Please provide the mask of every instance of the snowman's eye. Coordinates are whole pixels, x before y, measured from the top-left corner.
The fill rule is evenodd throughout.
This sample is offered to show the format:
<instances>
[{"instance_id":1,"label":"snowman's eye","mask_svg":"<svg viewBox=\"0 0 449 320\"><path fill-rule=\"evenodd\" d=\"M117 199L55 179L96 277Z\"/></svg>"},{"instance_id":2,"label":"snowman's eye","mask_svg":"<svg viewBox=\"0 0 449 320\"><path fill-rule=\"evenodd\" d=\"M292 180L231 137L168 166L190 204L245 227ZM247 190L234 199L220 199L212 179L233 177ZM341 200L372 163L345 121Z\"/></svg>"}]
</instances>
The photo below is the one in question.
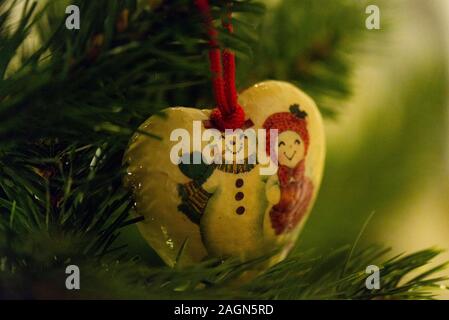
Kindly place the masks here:
<instances>
[{"instance_id":1,"label":"snowman's eye","mask_svg":"<svg viewBox=\"0 0 449 320\"><path fill-rule=\"evenodd\" d=\"M278 145L278 147L285 146L285 142L281 141Z\"/></svg>"},{"instance_id":2,"label":"snowman's eye","mask_svg":"<svg viewBox=\"0 0 449 320\"><path fill-rule=\"evenodd\" d=\"M300 144L300 140L298 139L297 139L294 141L296 142L294 143L299 145Z\"/></svg>"}]
</instances>

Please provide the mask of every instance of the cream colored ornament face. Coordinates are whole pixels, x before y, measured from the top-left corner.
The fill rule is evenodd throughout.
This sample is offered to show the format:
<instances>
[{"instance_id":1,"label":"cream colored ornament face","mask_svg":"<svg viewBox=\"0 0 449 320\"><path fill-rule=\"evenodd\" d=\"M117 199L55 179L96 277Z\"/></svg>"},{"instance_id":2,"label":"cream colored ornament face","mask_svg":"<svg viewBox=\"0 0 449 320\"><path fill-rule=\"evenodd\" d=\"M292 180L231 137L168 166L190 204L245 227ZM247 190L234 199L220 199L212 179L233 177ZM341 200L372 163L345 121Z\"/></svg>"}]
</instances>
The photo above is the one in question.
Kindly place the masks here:
<instances>
[{"instance_id":1,"label":"cream colored ornament face","mask_svg":"<svg viewBox=\"0 0 449 320\"><path fill-rule=\"evenodd\" d=\"M280 165L284 165L290 168L295 168L298 163L303 159L305 154L305 150L304 143L298 133L294 131L289 130L279 134L277 141L278 147L278 160Z\"/></svg>"},{"instance_id":2,"label":"cream colored ornament face","mask_svg":"<svg viewBox=\"0 0 449 320\"><path fill-rule=\"evenodd\" d=\"M123 162L127 165L126 184L132 189L135 201L135 213L145 218L138 225L140 231L147 241L168 265L174 265L176 258L181 265L196 263L208 257L226 258L231 256L245 260L266 254L277 247L281 252L271 263L281 260L293 246L312 207L317 194L322 176L325 152L324 130L320 114L313 100L296 87L288 83L276 81L268 81L253 86L239 95L239 103L244 108L247 119L252 121L254 129L277 129L279 133L277 139L278 155L269 155L278 161L278 171L270 176L261 175L260 164L252 164L246 156L244 163L216 164L174 164L170 158L170 152L177 141L170 141L171 131L181 128L187 130L192 138L190 142L191 157L195 152L201 152L209 142L195 143L193 122L209 120L210 111L179 107L164 110L165 116L153 116L140 126L140 130L158 136L159 140L137 132L131 140ZM242 139L238 137L230 143L223 143L221 151L235 153L241 146Z\"/></svg>"}]
</instances>

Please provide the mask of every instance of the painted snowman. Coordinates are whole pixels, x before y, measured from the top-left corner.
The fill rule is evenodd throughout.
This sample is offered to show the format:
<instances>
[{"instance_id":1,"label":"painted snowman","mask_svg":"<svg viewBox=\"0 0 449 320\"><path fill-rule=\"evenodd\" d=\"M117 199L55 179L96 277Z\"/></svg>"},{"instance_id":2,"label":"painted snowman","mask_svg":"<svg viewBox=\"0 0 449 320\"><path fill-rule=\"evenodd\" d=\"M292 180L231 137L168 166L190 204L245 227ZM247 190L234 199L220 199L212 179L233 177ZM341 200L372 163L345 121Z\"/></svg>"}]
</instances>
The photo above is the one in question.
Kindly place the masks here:
<instances>
[{"instance_id":1,"label":"painted snowman","mask_svg":"<svg viewBox=\"0 0 449 320\"><path fill-rule=\"evenodd\" d=\"M216 257L226 258L232 256L238 256L242 261L255 257L260 253L263 236L264 213L268 204L264 193L267 176L262 176L256 157L256 148L250 148L247 136L241 130L236 133L222 133L222 147L217 149L223 152L223 160L227 158L232 160L217 164L204 165L194 168L196 165L180 165L181 171L193 180L186 184L180 184L178 189L182 202L178 209L183 212L195 223L199 225L203 242L209 254ZM238 154L243 154L242 161L238 161ZM224 227L232 232L223 232Z\"/></svg>"}]
</instances>

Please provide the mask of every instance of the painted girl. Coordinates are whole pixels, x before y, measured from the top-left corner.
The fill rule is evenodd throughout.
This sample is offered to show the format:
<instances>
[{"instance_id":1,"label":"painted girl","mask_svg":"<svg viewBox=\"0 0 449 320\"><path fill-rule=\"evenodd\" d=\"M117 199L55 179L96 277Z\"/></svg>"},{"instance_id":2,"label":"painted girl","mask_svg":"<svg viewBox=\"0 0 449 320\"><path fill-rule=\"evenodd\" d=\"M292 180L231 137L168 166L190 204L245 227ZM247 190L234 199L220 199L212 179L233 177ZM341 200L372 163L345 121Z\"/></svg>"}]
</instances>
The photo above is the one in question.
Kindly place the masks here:
<instances>
[{"instance_id":1,"label":"painted girl","mask_svg":"<svg viewBox=\"0 0 449 320\"><path fill-rule=\"evenodd\" d=\"M278 174L273 176L267 181L266 190L267 199L273 205L269 213L272 228L276 236L293 230L299 223L307 211L309 205L313 194L313 185L310 179L305 176L305 161L309 144L309 134L307 129L306 112L300 110L299 105L295 104L290 107L290 112L275 113L266 119L263 126L268 133L270 129L278 129L278 155L271 154L272 159L277 156L278 164ZM270 136L267 133L267 153L270 154Z\"/></svg>"}]
</instances>

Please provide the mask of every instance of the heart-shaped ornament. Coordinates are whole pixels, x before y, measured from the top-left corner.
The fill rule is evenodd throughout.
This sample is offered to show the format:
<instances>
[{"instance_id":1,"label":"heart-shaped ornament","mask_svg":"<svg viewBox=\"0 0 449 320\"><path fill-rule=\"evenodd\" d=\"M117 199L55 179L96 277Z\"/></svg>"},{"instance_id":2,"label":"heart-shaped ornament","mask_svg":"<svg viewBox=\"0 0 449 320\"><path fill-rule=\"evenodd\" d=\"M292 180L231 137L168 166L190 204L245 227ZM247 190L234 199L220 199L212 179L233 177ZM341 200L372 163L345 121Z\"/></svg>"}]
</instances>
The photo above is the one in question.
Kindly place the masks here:
<instances>
[{"instance_id":1,"label":"heart-shaped ornament","mask_svg":"<svg viewBox=\"0 0 449 320\"><path fill-rule=\"evenodd\" d=\"M150 117L132 138L124 158L127 169L125 182L132 190L135 201L135 213L145 218L137 226L148 243L168 265L189 265L210 257L223 258L236 257L244 261L268 254L274 250L279 250L276 256L271 259L269 265L282 260L294 244L304 224L316 198L322 176L325 154L324 130L321 116L313 100L296 87L286 82L268 81L254 85L239 95L239 103L245 112L247 122L257 135L257 145L267 150L265 159L261 159L236 136L247 137L239 131L232 132L232 139L227 139L227 133L223 133L224 139L215 140L220 148L211 149L211 155L230 153L231 160L225 156L218 162L208 162L201 158L201 153L213 144L204 135L211 111L180 107L164 109L163 114ZM244 148L242 159L231 157ZM275 145L276 151L265 147ZM276 170L266 170L274 165Z\"/></svg>"}]
</instances>

